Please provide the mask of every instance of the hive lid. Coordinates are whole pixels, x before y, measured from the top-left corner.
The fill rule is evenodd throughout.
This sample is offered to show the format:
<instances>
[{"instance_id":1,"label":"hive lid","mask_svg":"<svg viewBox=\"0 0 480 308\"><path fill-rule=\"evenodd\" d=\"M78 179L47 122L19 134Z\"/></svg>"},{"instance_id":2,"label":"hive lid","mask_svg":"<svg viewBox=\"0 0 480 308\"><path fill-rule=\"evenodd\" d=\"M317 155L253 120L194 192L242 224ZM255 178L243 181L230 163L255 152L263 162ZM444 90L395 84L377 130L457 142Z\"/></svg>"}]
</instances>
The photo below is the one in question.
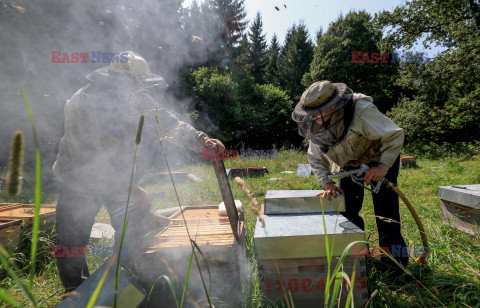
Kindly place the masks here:
<instances>
[{"instance_id":1,"label":"hive lid","mask_svg":"<svg viewBox=\"0 0 480 308\"><path fill-rule=\"evenodd\" d=\"M442 186L438 187L438 195L440 199L455 203L476 209L480 211L480 184L476 184L474 185L464 185L446 186Z\"/></svg>"},{"instance_id":2,"label":"hive lid","mask_svg":"<svg viewBox=\"0 0 480 308\"><path fill-rule=\"evenodd\" d=\"M352 241L364 240L364 231L340 214L326 213L323 219L322 214L314 213L311 214L261 215L265 222L265 228L262 227L262 223L257 220L254 236L255 251L258 259L272 259L272 253L278 259L306 258L317 257L326 257L326 253L324 219L325 221L326 231L330 245L334 244L333 252L333 256L339 256L348 245Z\"/></svg>"},{"instance_id":3,"label":"hive lid","mask_svg":"<svg viewBox=\"0 0 480 308\"><path fill-rule=\"evenodd\" d=\"M322 213L322 204L324 213L333 212L340 212L345 211L345 203L343 194L329 201L327 198L323 199L316 195L324 191L322 190L269 190L266 194L264 202L265 206L265 214L269 215L274 214L285 214L308 213Z\"/></svg>"}]
</instances>

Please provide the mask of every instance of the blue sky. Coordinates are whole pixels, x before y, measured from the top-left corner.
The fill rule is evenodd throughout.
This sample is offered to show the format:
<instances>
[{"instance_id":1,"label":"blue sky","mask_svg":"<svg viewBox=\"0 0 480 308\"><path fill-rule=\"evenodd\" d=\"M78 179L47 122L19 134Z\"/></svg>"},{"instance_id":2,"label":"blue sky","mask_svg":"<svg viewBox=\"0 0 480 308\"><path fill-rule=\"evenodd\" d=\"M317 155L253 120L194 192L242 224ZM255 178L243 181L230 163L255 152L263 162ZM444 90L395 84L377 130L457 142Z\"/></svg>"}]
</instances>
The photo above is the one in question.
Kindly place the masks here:
<instances>
[{"instance_id":1,"label":"blue sky","mask_svg":"<svg viewBox=\"0 0 480 308\"><path fill-rule=\"evenodd\" d=\"M295 23L304 22L308 29L313 39L317 31L321 27L326 31L330 23L336 20L341 13L345 14L352 10L359 10L363 9L373 15L376 12L383 10L390 10L403 2L399 0L368 0L364 1L354 0L335 0L331 1L319 0L245 0L245 3L249 20L253 20L258 10L262 15L263 27L269 41L275 32L282 43L288 29ZM279 10L275 9L277 6Z\"/></svg>"},{"instance_id":2,"label":"blue sky","mask_svg":"<svg viewBox=\"0 0 480 308\"><path fill-rule=\"evenodd\" d=\"M308 29L312 40L320 27L326 32L330 23L336 20L341 13L345 14L352 10L365 10L371 14L385 10L391 10L398 5L402 5L405 1L401 0L333 0L328 1L324 0L245 0L245 4L247 12L247 18L252 22L258 10L261 14L263 23L263 29L269 43L274 33L276 33L279 40L282 44L288 29L295 23L304 22ZM434 48L425 51L422 45L417 45L414 50L425 52L431 57L438 53L443 48ZM191 0L186 0L185 5L191 4ZM278 11L275 7L278 7Z\"/></svg>"}]
</instances>

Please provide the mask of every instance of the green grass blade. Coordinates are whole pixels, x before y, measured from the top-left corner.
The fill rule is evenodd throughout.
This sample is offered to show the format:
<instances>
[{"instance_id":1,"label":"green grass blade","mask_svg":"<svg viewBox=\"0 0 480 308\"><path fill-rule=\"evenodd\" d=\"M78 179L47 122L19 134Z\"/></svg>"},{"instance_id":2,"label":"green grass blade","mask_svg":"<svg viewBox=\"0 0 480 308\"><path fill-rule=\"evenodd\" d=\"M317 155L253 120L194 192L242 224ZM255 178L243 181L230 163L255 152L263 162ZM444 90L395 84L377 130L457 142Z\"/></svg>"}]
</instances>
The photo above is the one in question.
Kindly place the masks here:
<instances>
[{"instance_id":1,"label":"green grass blade","mask_svg":"<svg viewBox=\"0 0 480 308\"><path fill-rule=\"evenodd\" d=\"M35 189L34 198L35 208L34 212L33 225L31 249L31 262L30 277L29 288L31 289L33 285L33 280L35 273L35 267L37 248L38 244L39 226L39 218L41 199L41 160L39 148L39 144L35 125L32 112L29 101L24 84L20 83L21 92L26 106L32 131L33 138L35 146L35 161L36 165L35 170Z\"/></svg>"},{"instance_id":2,"label":"green grass blade","mask_svg":"<svg viewBox=\"0 0 480 308\"><path fill-rule=\"evenodd\" d=\"M347 257L352 246L358 244L366 244L369 242L365 241L354 241L350 243L349 243L340 256L340 257L334 270L332 275L334 275L340 271L341 267L342 266L345 259Z\"/></svg>"},{"instance_id":3,"label":"green grass blade","mask_svg":"<svg viewBox=\"0 0 480 308\"><path fill-rule=\"evenodd\" d=\"M118 284L120 273L120 257L118 257L116 268L114 286L114 293L115 291L114 300L114 308L116 307L117 302L118 288ZM123 227L121 240L118 255L120 256L123 245L125 235L129 219L129 214L126 219Z\"/></svg>"},{"instance_id":4,"label":"green grass blade","mask_svg":"<svg viewBox=\"0 0 480 308\"><path fill-rule=\"evenodd\" d=\"M334 282L333 292L330 301L330 305L327 307L331 307L333 308L335 305L335 303L340 292L340 288L342 283L342 277L341 273L337 273L336 275L332 275L333 279L334 277L335 284ZM329 286L326 287L330 288Z\"/></svg>"},{"instance_id":5,"label":"green grass blade","mask_svg":"<svg viewBox=\"0 0 480 308\"><path fill-rule=\"evenodd\" d=\"M20 305L20 303L19 303L14 299L7 294L1 289L0 290L0 297L1 301L0 302L0 307L3 301L15 307L19 307Z\"/></svg>"},{"instance_id":6,"label":"green grass blade","mask_svg":"<svg viewBox=\"0 0 480 308\"><path fill-rule=\"evenodd\" d=\"M158 277L154 284L152 286L148 295L148 300L150 297L152 292L155 285L160 279L164 278L169 286L173 296L174 296L175 301L177 308L181 307L178 302L176 296L175 290L171 281L169 277L165 275L161 275L163 276Z\"/></svg>"},{"instance_id":7,"label":"green grass blade","mask_svg":"<svg viewBox=\"0 0 480 308\"><path fill-rule=\"evenodd\" d=\"M9 256L6 250L0 244L0 261L5 268L8 274L15 283L22 291L22 292L34 307L37 307L37 303L31 291L18 277L15 273L14 268L11 267L8 261L9 257Z\"/></svg>"},{"instance_id":8,"label":"green grass blade","mask_svg":"<svg viewBox=\"0 0 480 308\"><path fill-rule=\"evenodd\" d=\"M138 149L138 144L140 143L141 135L141 131L139 134L140 123L143 130L143 126L144 117L143 113L140 117L139 125L137 129L135 150L133 159L132 168L129 186L127 201L125 209L124 220L121 240L118 253L119 255L117 262L116 270L115 274L114 291L115 292L114 297L114 308L116 308L117 304L118 286L118 281L120 273L120 260L121 252L123 247L124 239L128 223L128 219L127 215L128 211L128 207L130 202L133 180Z\"/></svg>"},{"instance_id":9,"label":"green grass blade","mask_svg":"<svg viewBox=\"0 0 480 308\"><path fill-rule=\"evenodd\" d=\"M354 265L351 278L350 280L348 294L347 299L345 304L345 308L346 307L352 306L350 307L352 308L354 307L353 296L353 292L355 281L356 271L357 259L354 264Z\"/></svg>"},{"instance_id":10,"label":"green grass blade","mask_svg":"<svg viewBox=\"0 0 480 308\"><path fill-rule=\"evenodd\" d=\"M327 276L326 285L324 293L324 306L327 306L330 294L330 287L331 281L330 276L331 258L332 258L330 253L328 235L325 220L325 216L324 212L323 199L320 197L321 206L322 210L322 217L324 229L325 238L325 242L327 258L328 265L327 270Z\"/></svg>"},{"instance_id":11,"label":"green grass blade","mask_svg":"<svg viewBox=\"0 0 480 308\"><path fill-rule=\"evenodd\" d=\"M343 280L345 280L347 282L347 286L349 291L352 290L352 285L350 277L344 271L337 273L336 277L340 277L338 289L334 290L334 293L332 297L332 305L334 302L334 300L338 298L339 301L340 299L341 293L340 291L343 284ZM348 307L346 303L345 307ZM338 284L335 284L335 288L336 286Z\"/></svg>"},{"instance_id":12,"label":"green grass blade","mask_svg":"<svg viewBox=\"0 0 480 308\"><path fill-rule=\"evenodd\" d=\"M184 300L185 298L186 292L188 285L189 278L192 266L194 254L194 250L192 249L191 257L190 258L187 273L185 281L184 289L183 289L181 301L180 307L183 307Z\"/></svg>"},{"instance_id":13,"label":"green grass blade","mask_svg":"<svg viewBox=\"0 0 480 308\"><path fill-rule=\"evenodd\" d=\"M86 308L93 308L99 295L105 281L107 277L111 267L113 264L115 260L116 256L114 256L110 262L102 276L102 277L98 284L89 300L88 304L87 304Z\"/></svg>"},{"instance_id":14,"label":"green grass blade","mask_svg":"<svg viewBox=\"0 0 480 308\"><path fill-rule=\"evenodd\" d=\"M208 264L207 260L203 253L195 241L192 239L191 241L196 249L199 251L203 259L206 266L209 278L209 290L207 296L208 298L211 291L211 273Z\"/></svg>"},{"instance_id":15,"label":"green grass blade","mask_svg":"<svg viewBox=\"0 0 480 308\"><path fill-rule=\"evenodd\" d=\"M295 308L295 306L292 295L290 291L288 291L288 295L290 302L290 306L291 308Z\"/></svg>"}]
</instances>

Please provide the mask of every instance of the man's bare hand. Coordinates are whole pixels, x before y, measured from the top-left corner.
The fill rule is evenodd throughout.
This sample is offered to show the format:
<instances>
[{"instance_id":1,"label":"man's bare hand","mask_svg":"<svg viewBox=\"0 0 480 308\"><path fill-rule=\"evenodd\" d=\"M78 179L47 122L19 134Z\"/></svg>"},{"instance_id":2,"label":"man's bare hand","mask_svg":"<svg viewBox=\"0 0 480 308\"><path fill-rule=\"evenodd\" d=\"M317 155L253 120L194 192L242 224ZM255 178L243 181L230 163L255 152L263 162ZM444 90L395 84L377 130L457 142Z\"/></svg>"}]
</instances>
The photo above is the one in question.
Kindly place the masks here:
<instances>
[{"instance_id":1,"label":"man's bare hand","mask_svg":"<svg viewBox=\"0 0 480 308\"><path fill-rule=\"evenodd\" d=\"M384 169L379 166L374 166L376 167L371 167L364 177L364 181L366 185L369 185L372 181L375 182L376 182L384 177L388 173Z\"/></svg>"},{"instance_id":2,"label":"man's bare hand","mask_svg":"<svg viewBox=\"0 0 480 308\"><path fill-rule=\"evenodd\" d=\"M132 189L132 198L131 198L134 204L137 204L141 206L151 206L152 202L153 204L153 199L149 197L147 193L140 187L138 186L134 186Z\"/></svg>"},{"instance_id":3,"label":"man's bare hand","mask_svg":"<svg viewBox=\"0 0 480 308\"><path fill-rule=\"evenodd\" d=\"M205 141L205 146L208 147L212 147L215 149L217 149L221 154L225 149L225 147L221 141L217 139L210 138Z\"/></svg>"},{"instance_id":4,"label":"man's bare hand","mask_svg":"<svg viewBox=\"0 0 480 308\"><path fill-rule=\"evenodd\" d=\"M336 186L333 182L331 182L325 184L325 191L317 195L322 197L323 200L326 196L326 198L331 201L332 199L331 200L332 195L335 199L337 197L338 193L344 194L344 191L340 188Z\"/></svg>"}]
</instances>

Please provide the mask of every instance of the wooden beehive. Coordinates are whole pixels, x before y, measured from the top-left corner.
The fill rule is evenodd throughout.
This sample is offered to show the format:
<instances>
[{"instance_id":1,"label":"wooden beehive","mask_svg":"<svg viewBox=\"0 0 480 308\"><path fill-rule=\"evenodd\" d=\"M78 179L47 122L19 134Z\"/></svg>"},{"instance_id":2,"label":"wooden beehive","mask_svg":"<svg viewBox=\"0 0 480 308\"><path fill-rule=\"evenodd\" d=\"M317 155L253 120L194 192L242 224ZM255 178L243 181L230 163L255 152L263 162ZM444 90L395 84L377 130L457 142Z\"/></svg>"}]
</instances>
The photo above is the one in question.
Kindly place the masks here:
<instances>
[{"instance_id":1,"label":"wooden beehive","mask_svg":"<svg viewBox=\"0 0 480 308\"><path fill-rule=\"evenodd\" d=\"M18 219L0 219L0 243L5 249L9 250L13 248L19 242L22 230L22 220Z\"/></svg>"},{"instance_id":2,"label":"wooden beehive","mask_svg":"<svg viewBox=\"0 0 480 308\"><path fill-rule=\"evenodd\" d=\"M416 167L416 156L405 156L401 155L400 158L401 167Z\"/></svg>"},{"instance_id":3,"label":"wooden beehive","mask_svg":"<svg viewBox=\"0 0 480 308\"><path fill-rule=\"evenodd\" d=\"M308 307L323 306L325 286L328 274L328 261L326 255L327 248L325 240L326 235L331 246L334 242L333 249L329 248L333 256L330 274L332 273L338 259L350 242L364 240L364 232L343 216L336 213L311 213L307 214L295 214L265 215L261 216L265 224L257 220L254 236L255 251L260 276L262 280L261 287L265 295L275 301L283 298L282 286L291 293L296 307ZM356 262L355 280L353 295L355 307L361 307L367 302L366 274L365 258L350 255L343 262L343 270L351 278L354 266ZM343 306L347 297L346 287L344 283L341 300ZM357 245L355 251L364 246ZM275 268L275 260L279 269Z\"/></svg>"},{"instance_id":4,"label":"wooden beehive","mask_svg":"<svg viewBox=\"0 0 480 308\"><path fill-rule=\"evenodd\" d=\"M274 300L284 299L283 287L287 293L291 293L295 307L319 307L323 306L324 296L326 285L328 269L328 262L326 257L319 257L315 258L277 259L278 272L273 259L258 261L258 269L259 273L262 278L261 285L261 289L266 296ZM366 266L364 257L359 258L348 256L343 263L343 270L351 279L355 262L356 262L356 267L353 292L353 301L356 307L362 307L368 299L366 276ZM347 287L347 282L343 279L342 283L341 302L344 305L348 295L346 291ZM330 272L332 273L336 265L339 258L335 257L332 259ZM333 282L330 289L333 290Z\"/></svg>"},{"instance_id":5,"label":"wooden beehive","mask_svg":"<svg viewBox=\"0 0 480 308\"><path fill-rule=\"evenodd\" d=\"M17 220L24 220L26 227L30 227L33 221L34 215L34 209L35 205L31 204L9 203L0 203L0 219ZM49 230L53 228L55 223L55 219L56 205L40 205L40 230Z\"/></svg>"},{"instance_id":6,"label":"wooden beehive","mask_svg":"<svg viewBox=\"0 0 480 308\"><path fill-rule=\"evenodd\" d=\"M246 178L257 177L262 177L267 173L269 173L267 169L265 167L251 166L250 167L236 168L227 169L227 175L232 178L239 177L243 177L241 178L248 177Z\"/></svg>"},{"instance_id":7,"label":"wooden beehive","mask_svg":"<svg viewBox=\"0 0 480 308\"><path fill-rule=\"evenodd\" d=\"M239 229L241 233L240 241L235 240L228 218L218 216L218 206L203 206L199 207L183 207L183 214L191 236L200 249L207 262L211 280L211 289L210 296L212 300L217 299L217 306L223 306L221 302L235 303L239 304L241 299L241 292L240 274L244 265L244 248L243 223L240 223ZM160 275L167 275L177 287L184 285L192 250L191 244L187 233L181 211L177 211L169 217L172 221L171 225L156 235L154 240L144 252L137 255L135 259L136 272L147 285L153 285ZM187 289L187 306L195 306L191 303L199 301L205 303L205 294L198 269L194 259ZM160 305L165 307L176 306L170 288L164 286L154 290L149 302L150 306ZM204 280L208 286L210 286L208 270L201 255L197 250L197 256ZM181 287L177 291L181 293Z\"/></svg>"},{"instance_id":8,"label":"wooden beehive","mask_svg":"<svg viewBox=\"0 0 480 308\"><path fill-rule=\"evenodd\" d=\"M480 235L480 184L476 185L450 186L440 186L438 189L438 194L440 201L442 213L445 220L457 229L472 235Z\"/></svg>"},{"instance_id":9,"label":"wooden beehive","mask_svg":"<svg viewBox=\"0 0 480 308\"><path fill-rule=\"evenodd\" d=\"M10 203L0 203L0 244L4 247L9 250L16 246L20 242L22 231L26 228L31 228L33 222L34 212L34 205L30 204ZM40 212L40 230L50 230L54 227L55 219L55 213L56 205L41 205Z\"/></svg>"}]
</instances>

